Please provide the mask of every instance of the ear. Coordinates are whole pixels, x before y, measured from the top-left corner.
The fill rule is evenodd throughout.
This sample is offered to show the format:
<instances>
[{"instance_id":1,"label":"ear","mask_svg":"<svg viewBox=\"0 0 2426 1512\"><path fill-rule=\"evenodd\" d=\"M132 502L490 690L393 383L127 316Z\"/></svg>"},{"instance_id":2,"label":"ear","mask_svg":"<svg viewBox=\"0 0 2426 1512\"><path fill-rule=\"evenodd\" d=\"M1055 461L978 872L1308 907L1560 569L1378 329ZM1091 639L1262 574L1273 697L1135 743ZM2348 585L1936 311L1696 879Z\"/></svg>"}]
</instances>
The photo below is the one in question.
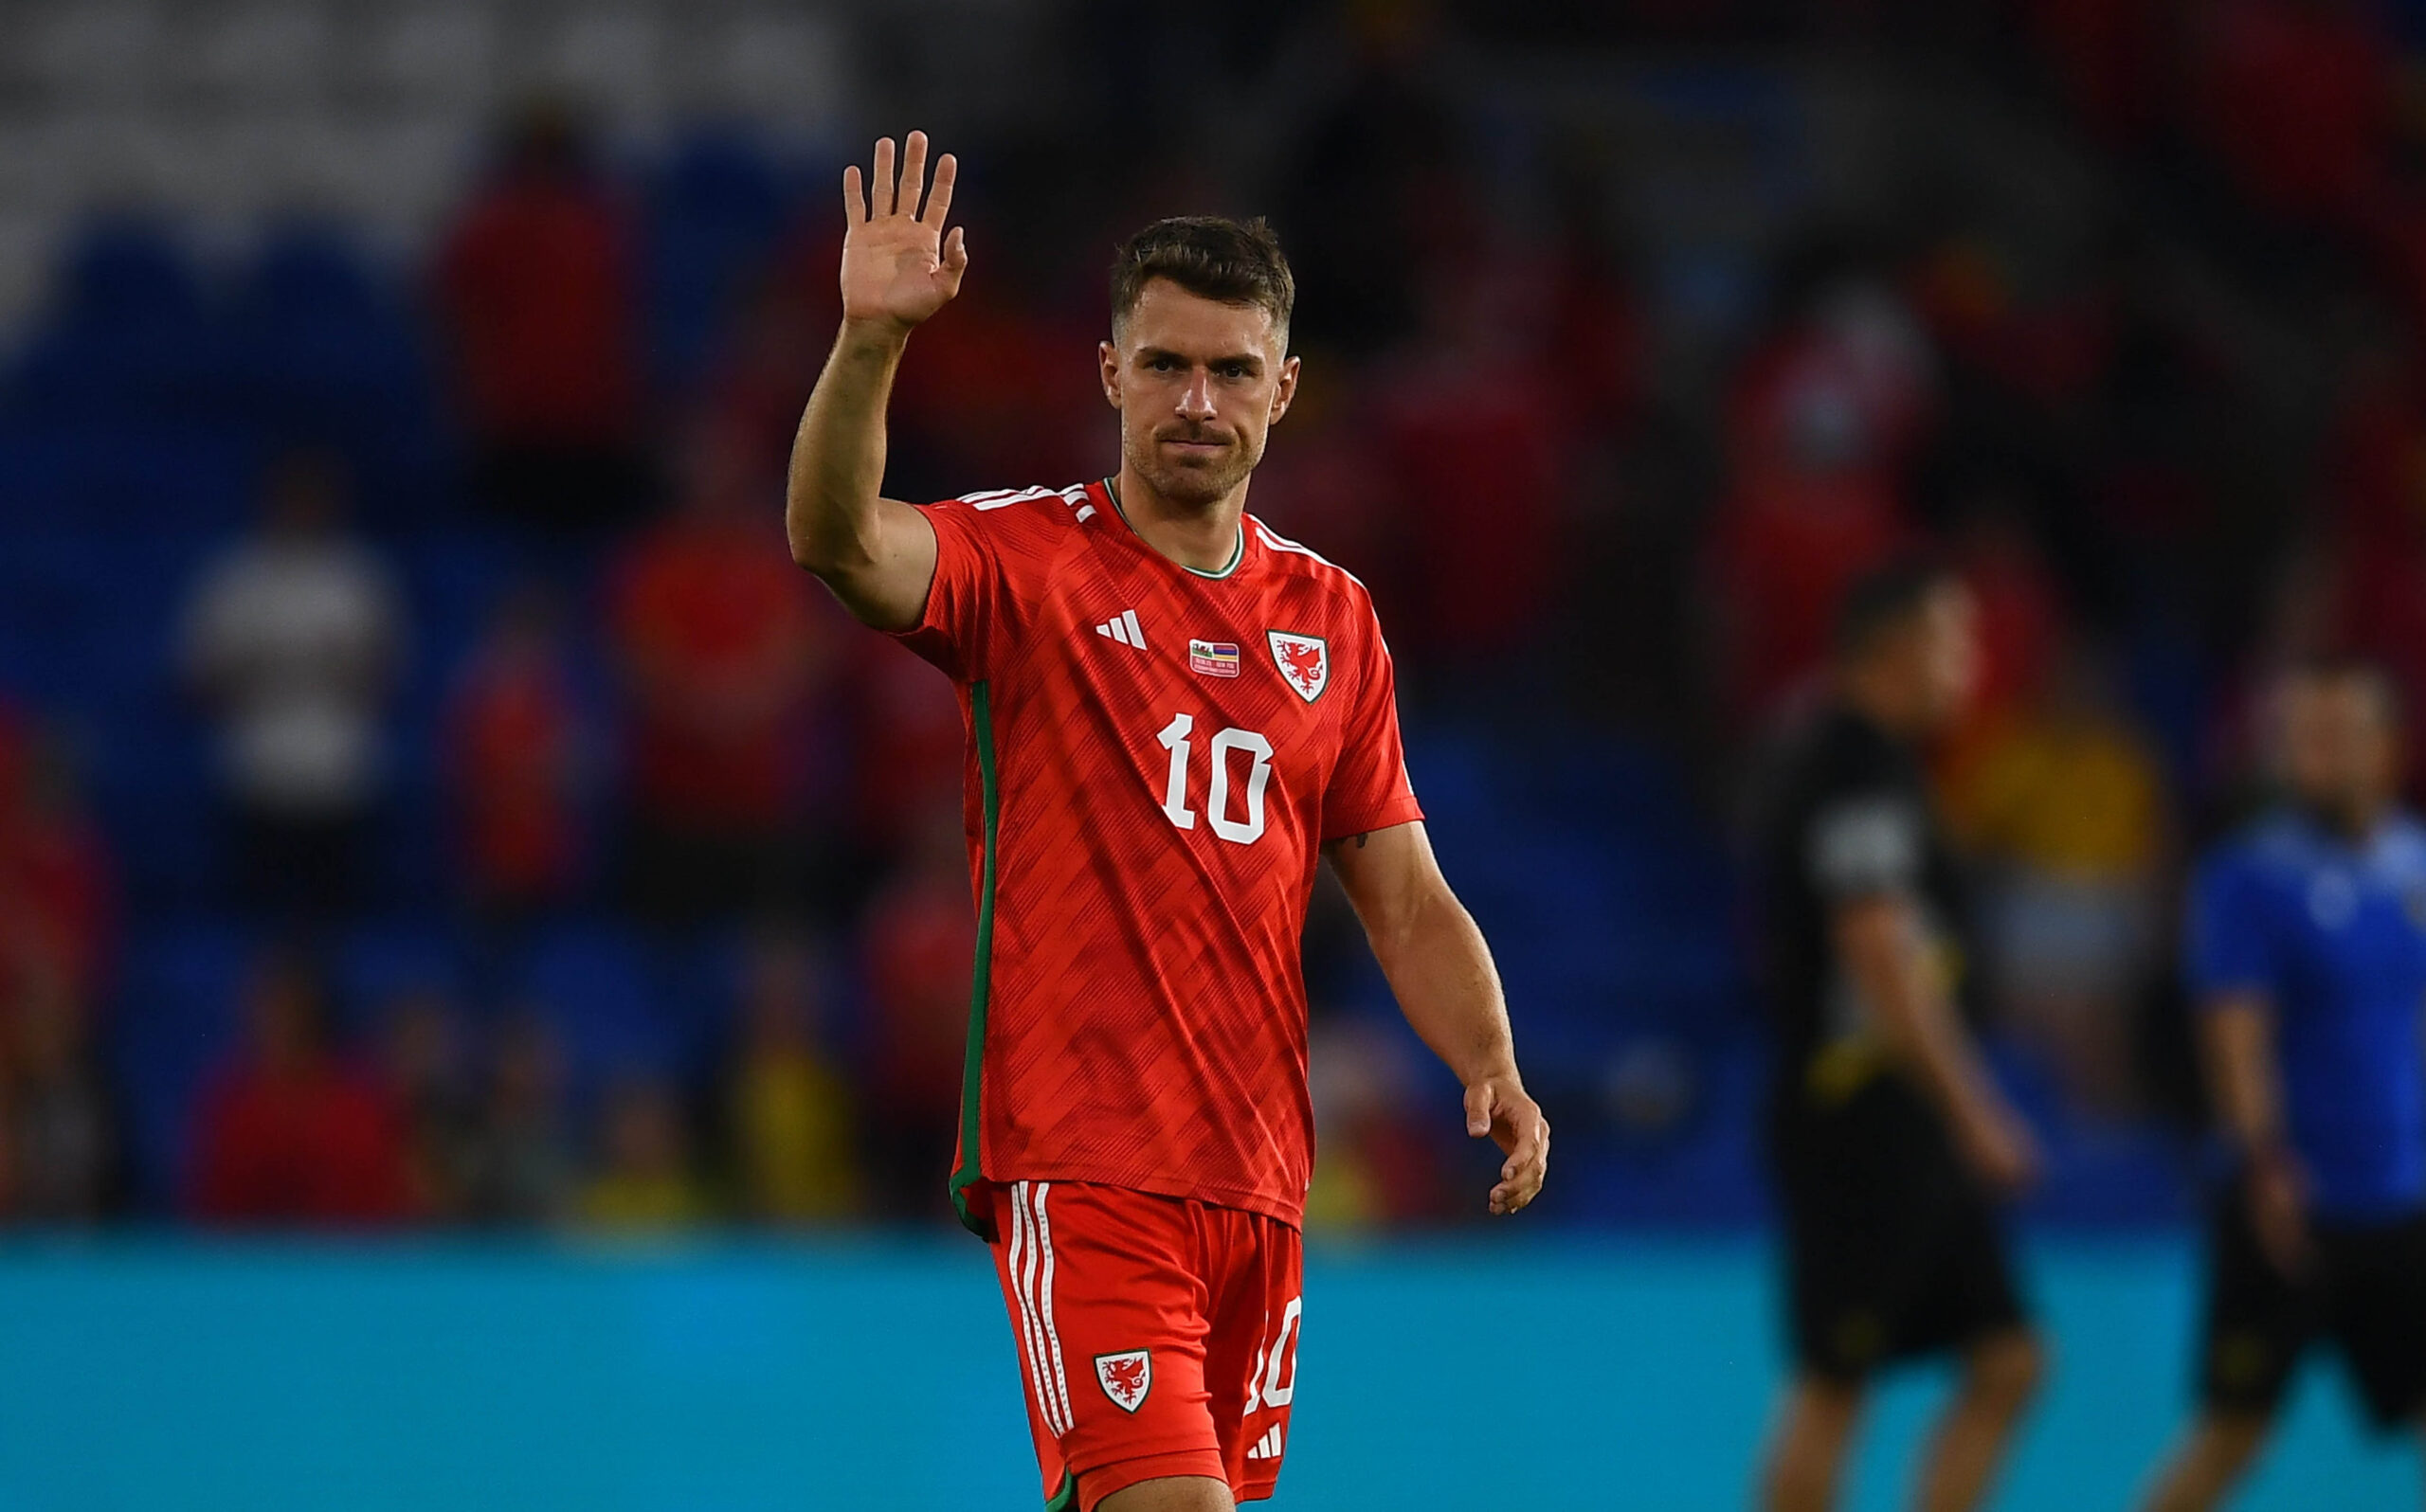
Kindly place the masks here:
<instances>
[{"instance_id":1,"label":"ear","mask_svg":"<svg viewBox=\"0 0 2426 1512\"><path fill-rule=\"evenodd\" d=\"M1286 413L1294 398L1300 371L1300 359L1293 354L1282 361L1278 372L1267 423L1276 423Z\"/></svg>"},{"instance_id":2,"label":"ear","mask_svg":"<svg viewBox=\"0 0 2426 1512\"><path fill-rule=\"evenodd\" d=\"M1117 347L1110 339L1099 343L1098 353L1101 384L1108 404L1117 411L1121 406L1121 360Z\"/></svg>"}]
</instances>

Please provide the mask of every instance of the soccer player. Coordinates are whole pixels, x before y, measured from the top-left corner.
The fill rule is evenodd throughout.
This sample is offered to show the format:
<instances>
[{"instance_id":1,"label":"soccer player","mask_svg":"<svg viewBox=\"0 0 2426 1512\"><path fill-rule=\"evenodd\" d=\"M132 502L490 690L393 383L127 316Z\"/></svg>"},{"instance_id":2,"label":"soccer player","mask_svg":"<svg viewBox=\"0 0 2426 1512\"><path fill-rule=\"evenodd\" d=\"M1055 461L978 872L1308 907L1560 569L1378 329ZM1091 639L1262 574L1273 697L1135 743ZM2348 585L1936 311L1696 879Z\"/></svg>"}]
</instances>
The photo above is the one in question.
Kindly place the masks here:
<instances>
[{"instance_id":1,"label":"soccer player","mask_svg":"<svg viewBox=\"0 0 2426 1512\"><path fill-rule=\"evenodd\" d=\"M2382 674L2362 663L2325 660L2295 671L2283 689L2281 736L2290 803L2217 848L2199 868L2187 917L2186 978L2195 999L2213 1104L2236 1158L2212 1228L2197 1421L2160 1477L2148 1504L2155 1512L2192 1512L2216 1505L2260 1450L2297 1359L2320 1333L2337 1341L2379 1429L2426 1430L2426 827L2395 806L2400 766L2395 696Z\"/></svg>"},{"instance_id":2,"label":"soccer player","mask_svg":"<svg viewBox=\"0 0 2426 1512\"><path fill-rule=\"evenodd\" d=\"M1533 1199L1545 1175L1549 1130L1519 1077L1498 980L1483 939L1437 868L1403 763L1391 661L1360 581L1243 512L1251 475L1298 381L1287 342L1294 283L1276 241L1261 224L1192 217L1150 225L1120 247L1112 276L1112 335L1096 355L1121 443L1116 474L1078 485L992 490L921 508L881 497L887 398L910 334L957 294L969 261L960 228L945 233L956 168L912 133L896 184L894 142L877 144L872 179L846 170L842 328L795 440L786 516L792 553L865 622L897 636L956 682L969 729L965 810L980 930L952 1201L992 1249L1020 1357L1047 1506L1126 1512L1212 1512L1270 1495L1286 1449L1301 1313L1299 1226L1313 1153L1300 933L1319 857L1330 857L1410 1023L1462 1081L1467 1131L1494 1139L1506 1156L1488 1207L1511 1215Z\"/></svg>"},{"instance_id":3,"label":"soccer player","mask_svg":"<svg viewBox=\"0 0 2426 1512\"><path fill-rule=\"evenodd\" d=\"M1931 1512L1977 1506L2041 1377L2041 1354L2016 1293L1993 1206L1998 1196L2033 1179L2037 1145L1986 1072L1960 1015L1967 946L1962 889L1925 783L1917 749L1960 711L1975 676L1974 604L1958 578L1917 560L1885 567L1854 585L1839 610L1830 699L1791 748L1763 806L1756 862L1782 1051L1770 1132L1788 1251L1788 1307L1795 1369L1764 1473L1765 1503L1781 1512L1831 1507L1872 1375L1891 1361L1953 1352L1962 1377L1923 1465L1915 1504Z\"/></svg>"}]
</instances>

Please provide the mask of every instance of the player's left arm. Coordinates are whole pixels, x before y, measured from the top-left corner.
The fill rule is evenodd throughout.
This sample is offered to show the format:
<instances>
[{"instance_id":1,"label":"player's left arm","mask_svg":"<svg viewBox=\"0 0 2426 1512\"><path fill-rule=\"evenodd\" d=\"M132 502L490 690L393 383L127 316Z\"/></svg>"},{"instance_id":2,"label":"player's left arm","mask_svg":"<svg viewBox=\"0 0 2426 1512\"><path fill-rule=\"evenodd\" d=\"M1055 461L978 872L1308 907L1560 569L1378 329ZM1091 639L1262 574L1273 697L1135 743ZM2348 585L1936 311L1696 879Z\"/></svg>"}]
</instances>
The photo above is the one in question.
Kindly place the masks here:
<instances>
[{"instance_id":1,"label":"player's left arm","mask_svg":"<svg viewBox=\"0 0 2426 1512\"><path fill-rule=\"evenodd\" d=\"M1407 1021L1464 1085L1468 1133L1492 1136L1505 1156L1499 1180L1489 1196L1493 1214L1513 1214L1531 1202L1545 1180L1549 1143L1548 1122L1522 1084L1499 977L1481 931L1444 880L1421 821L1411 821L1333 841L1324 846Z\"/></svg>"}]
</instances>

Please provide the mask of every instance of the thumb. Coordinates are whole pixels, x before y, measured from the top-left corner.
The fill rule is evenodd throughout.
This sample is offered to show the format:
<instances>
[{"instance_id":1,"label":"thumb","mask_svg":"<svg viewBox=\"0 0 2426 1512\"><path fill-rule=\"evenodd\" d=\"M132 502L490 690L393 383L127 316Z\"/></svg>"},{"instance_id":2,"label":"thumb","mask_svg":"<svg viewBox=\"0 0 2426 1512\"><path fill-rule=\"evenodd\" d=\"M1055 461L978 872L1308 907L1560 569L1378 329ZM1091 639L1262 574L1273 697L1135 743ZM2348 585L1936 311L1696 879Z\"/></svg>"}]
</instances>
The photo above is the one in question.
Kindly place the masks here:
<instances>
[{"instance_id":1,"label":"thumb","mask_svg":"<svg viewBox=\"0 0 2426 1512\"><path fill-rule=\"evenodd\" d=\"M1484 1081L1467 1089L1464 1097L1467 1129L1470 1136L1478 1137L1489 1134L1496 1103L1495 1088L1492 1082Z\"/></svg>"}]
</instances>

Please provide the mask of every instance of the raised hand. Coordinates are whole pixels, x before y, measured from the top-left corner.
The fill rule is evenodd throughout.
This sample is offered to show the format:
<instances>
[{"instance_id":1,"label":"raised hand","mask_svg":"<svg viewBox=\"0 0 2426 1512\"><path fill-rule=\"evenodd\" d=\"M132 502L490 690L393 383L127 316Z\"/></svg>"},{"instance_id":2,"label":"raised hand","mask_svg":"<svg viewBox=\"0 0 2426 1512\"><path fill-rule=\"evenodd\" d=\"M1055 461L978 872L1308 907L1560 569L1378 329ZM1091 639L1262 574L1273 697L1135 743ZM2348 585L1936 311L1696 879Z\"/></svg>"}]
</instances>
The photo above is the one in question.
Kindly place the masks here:
<instances>
[{"instance_id":1,"label":"raised hand","mask_svg":"<svg viewBox=\"0 0 2426 1512\"><path fill-rule=\"evenodd\" d=\"M876 143L872 179L864 194L860 171L855 164L843 172L846 225L840 279L844 321L883 324L904 334L932 315L957 294L968 262L962 227L943 232L956 177L956 159L948 153L936 159L932 191L926 182L928 137L915 130L907 136L897 186L895 171L895 143L889 136Z\"/></svg>"}]
</instances>

